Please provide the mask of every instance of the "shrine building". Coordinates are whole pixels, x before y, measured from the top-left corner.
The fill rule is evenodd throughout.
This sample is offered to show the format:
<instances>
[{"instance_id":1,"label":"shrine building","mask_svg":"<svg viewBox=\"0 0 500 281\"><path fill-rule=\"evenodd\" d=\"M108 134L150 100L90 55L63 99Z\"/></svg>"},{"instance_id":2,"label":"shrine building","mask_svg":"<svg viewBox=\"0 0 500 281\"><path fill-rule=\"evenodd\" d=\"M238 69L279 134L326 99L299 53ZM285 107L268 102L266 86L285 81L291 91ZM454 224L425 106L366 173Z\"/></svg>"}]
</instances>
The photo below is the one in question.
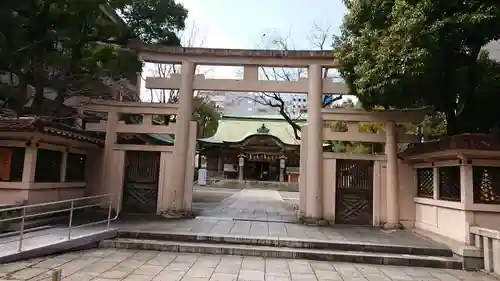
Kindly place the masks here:
<instances>
[{"instance_id":1,"label":"shrine building","mask_svg":"<svg viewBox=\"0 0 500 281\"><path fill-rule=\"evenodd\" d=\"M300 140L296 138L292 128L286 121L278 116L266 117L242 117L224 116L220 121L217 131L214 136L198 140L199 152L206 160L209 177L216 177L228 179L259 181L271 181L297 183L299 170ZM304 124L306 120L298 120L297 124Z\"/></svg>"}]
</instances>

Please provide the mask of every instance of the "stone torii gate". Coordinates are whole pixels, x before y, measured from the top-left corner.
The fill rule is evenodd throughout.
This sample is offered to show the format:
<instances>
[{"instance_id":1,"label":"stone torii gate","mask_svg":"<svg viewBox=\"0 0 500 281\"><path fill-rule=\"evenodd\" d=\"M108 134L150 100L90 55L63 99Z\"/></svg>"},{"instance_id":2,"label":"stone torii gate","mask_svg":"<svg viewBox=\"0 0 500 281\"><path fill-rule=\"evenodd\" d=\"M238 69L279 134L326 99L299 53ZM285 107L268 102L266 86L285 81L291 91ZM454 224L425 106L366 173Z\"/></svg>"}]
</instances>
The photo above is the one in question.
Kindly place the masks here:
<instances>
[{"instance_id":1,"label":"stone torii gate","mask_svg":"<svg viewBox=\"0 0 500 281\"><path fill-rule=\"evenodd\" d=\"M309 161L308 170L311 174L309 186L315 186L319 184L315 178L319 178L320 174L312 176L319 172L319 165L322 152L322 141L321 102L323 93L333 93L346 94L347 90L344 83L334 82L330 79L323 79L322 69L333 67L331 51L292 51L258 50L215 49L197 48L167 47L151 45L135 45L130 47L138 52L140 60L147 62L170 64L181 64L180 74L174 74L169 77L147 77L145 87L149 89L179 89L179 110L177 120L178 132L176 136L176 164L174 174L179 175L173 184L177 186L182 186L187 147L184 145L188 139L187 129L192 113L192 104L193 90L218 91L255 92L305 93L309 95L308 101L316 101L308 103L309 145L307 151ZM308 68L308 78L300 78L295 81L279 81L259 80L259 67L275 67ZM244 72L242 80L236 79L207 79L202 75L195 75L195 68L199 65L224 66L243 66ZM139 76L138 81L142 81Z\"/></svg>"},{"instance_id":2,"label":"stone torii gate","mask_svg":"<svg viewBox=\"0 0 500 281\"><path fill-rule=\"evenodd\" d=\"M173 74L169 77L146 77L144 86L148 89L179 89L179 103L176 107L177 121L175 127L175 143L172 156L169 160L176 164L169 166L170 181L159 188L161 194L178 193L189 186L190 175L186 174L190 154L189 147L193 137L189 132L192 113L193 92L198 90L215 91L298 93L308 93L308 105L307 128L302 132L301 157L301 213L309 220L334 220L327 210L332 207L325 198L334 194L323 191L331 189L334 179L324 178L326 166L325 157L323 150L323 141L330 140L373 141L386 143L386 157L382 157L387 163L386 186L381 188L386 190L386 202L387 218L377 218L381 222L385 222L387 227L399 227L398 190L398 167L396 146L397 142L411 142L419 140L413 136L405 136L396 132L396 122L409 122L420 121L426 114L422 111L367 112L363 110L323 109L321 103L323 94L347 94L346 84L339 82L335 82L329 78L323 78L323 71L327 68L334 68L331 51L297 51L249 50L168 47L156 45L133 44L129 46L138 53L141 61L156 63L181 65L180 74ZM259 80L259 67L307 68L307 78L299 78L293 81ZM243 66L244 74L242 79L208 79L203 75L194 74L198 65L221 66ZM386 133L372 134L360 133L356 127L359 122L375 122L386 123ZM345 133L325 131L324 124L325 120L348 121L349 131ZM166 201L158 211L183 212L190 211L191 204L174 204ZM142 79L139 75L137 84L140 89Z\"/></svg>"}]
</instances>

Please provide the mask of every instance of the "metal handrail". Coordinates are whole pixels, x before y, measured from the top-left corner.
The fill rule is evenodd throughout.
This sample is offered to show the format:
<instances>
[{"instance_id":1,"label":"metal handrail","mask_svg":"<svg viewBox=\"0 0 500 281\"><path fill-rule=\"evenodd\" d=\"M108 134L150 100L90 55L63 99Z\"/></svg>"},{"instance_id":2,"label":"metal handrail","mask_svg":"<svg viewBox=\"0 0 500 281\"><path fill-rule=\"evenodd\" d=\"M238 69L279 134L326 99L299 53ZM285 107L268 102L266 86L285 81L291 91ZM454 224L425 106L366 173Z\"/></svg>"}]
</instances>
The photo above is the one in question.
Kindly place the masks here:
<instances>
[{"instance_id":1,"label":"metal handrail","mask_svg":"<svg viewBox=\"0 0 500 281\"><path fill-rule=\"evenodd\" d=\"M12 207L1 209L0 210L0 211L4 212L5 211L11 211L20 210L26 208L42 207L47 206L56 205L66 203L70 203L76 201L80 201L89 199L93 199L107 197L113 195L112 193L107 193L109 194L105 194L92 196L83 197L72 199L63 200L50 202L42 203L27 205Z\"/></svg>"},{"instance_id":2,"label":"metal handrail","mask_svg":"<svg viewBox=\"0 0 500 281\"><path fill-rule=\"evenodd\" d=\"M53 214L60 213L73 210L83 209L88 208L101 206L101 204L92 204L88 205L82 205L77 207L62 209L55 210L46 212L30 214L27 214L24 218L31 218L36 217ZM2 222L13 221L22 219L24 217L22 216L17 216L19 217L14 217L0 220L0 222ZM2 211L1 209L0 212Z\"/></svg>"},{"instance_id":3,"label":"metal handrail","mask_svg":"<svg viewBox=\"0 0 500 281\"><path fill-rule=\"evenodd\" d=\"M66 238L71 241L72 230L76 228L81 228L81 227L106 223L106 229L110 229L110 223L118 218L120 209L118 205L115 216L111 218L113 202L113 194L106 194L58 201L43 203L0 209L0 212L4 212L21 211L23 215L12 218L8 218L0 220L0 223L16 220L21 220L20 225L20 230L14 233L19 233L18 252L22 251L25 229L25 223L26 219L40 216L60 213L69 211L69 223L67 229L68 233ZM108 203L108 215L106 220L104 220L73 226L73 215L75 210L77 210L99 206L102 204L97 204L79 205L75 206L75 202L83 201L84 200L109 198ZM27 214L27 210L31 208L53 206L58 205L70 202L70 208L61 209L30 214Z\"/></svg>"}]
</instances>

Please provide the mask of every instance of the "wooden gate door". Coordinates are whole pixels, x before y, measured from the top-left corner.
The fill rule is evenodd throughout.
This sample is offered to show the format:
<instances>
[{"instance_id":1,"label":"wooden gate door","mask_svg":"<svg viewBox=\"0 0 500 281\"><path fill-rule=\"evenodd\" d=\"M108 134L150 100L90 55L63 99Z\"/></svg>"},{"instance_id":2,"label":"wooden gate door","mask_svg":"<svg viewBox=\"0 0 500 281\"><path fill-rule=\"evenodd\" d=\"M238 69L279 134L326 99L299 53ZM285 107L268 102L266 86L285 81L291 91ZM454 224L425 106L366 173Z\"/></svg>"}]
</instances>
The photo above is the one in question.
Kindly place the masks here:
<instances>
[{"instance_id":1,"label":"wooden gate door","mask_svg":"<svg viewBox=\"0 0 500 281\"><path fill-rule=\"evenodd\" d=\"M156 213L157 207L159 169L160 157L160 152L140 151L126 151L125 170L125 176L123 194L123 211L133 213Z\"/></svg>"},{"instance_id":2,"label":"wooden gate door","mask_svg":"<svg viewBox=\"0 0 500 281\"><path fill-rule=\"evenodd\" d=\"M356 160L338 159L336 163L336 206L335 221L339 224L366 225L372 225L373 217L373 161L365 160Z\"/></svg>"}]
</instances>

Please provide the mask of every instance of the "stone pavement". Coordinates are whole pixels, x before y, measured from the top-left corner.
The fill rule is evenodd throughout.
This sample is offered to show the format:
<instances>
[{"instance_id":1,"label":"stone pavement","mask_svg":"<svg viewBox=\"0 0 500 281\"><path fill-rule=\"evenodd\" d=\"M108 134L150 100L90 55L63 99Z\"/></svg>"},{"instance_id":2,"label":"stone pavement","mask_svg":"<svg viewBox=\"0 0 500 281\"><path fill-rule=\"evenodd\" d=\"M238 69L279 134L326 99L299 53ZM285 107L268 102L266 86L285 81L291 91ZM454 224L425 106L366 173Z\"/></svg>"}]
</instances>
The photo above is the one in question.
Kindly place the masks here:
<instances>
[{"instance_id":1,"label":"stone pavement","mask_svg":"<svg viewBox=\"0 0 500 281\"><path fill-rule=\"evenodd\" d=\"M244 189L222 201L221 203L214 208L202 210L198 215L202 217L223 218L230 218L236 220L274 221L279 221L283 222L288 221L296 221L297 217L292 206L284 202L279 192L272 190L250 189Z\"/></svg>"},{"instance_id":2,"label":"stone pavement","mask_svg":"<svg viewBox=\"0 0 500 281\"><path fill-rule=\"evenodd\" d=\"M193 197L192 208L194 213L197 214L205 210L213 209L217 207L222 201L235 194L241 190L231 189L218 188L207 186L195 186L193 189Z\"/></svg>"},{"instance_id":3,"label":"stone pavement","mask_svg":"<svg viewBox=\"0 0 500 281\"><path fill-rule=\"evenodd\" d=\"M0 280L17 280L48 281L51 269L62 268L63 280L74 281L176 281L492 281L499 280L480 272L468 272L456 270L427 268L403 267L342 263L250 257L205 255L197 254L183 254L163 252L107 249L93 249L85 251L68 253L61 255L8 264L0 265Z\"/></svg>"}]
</instances>

